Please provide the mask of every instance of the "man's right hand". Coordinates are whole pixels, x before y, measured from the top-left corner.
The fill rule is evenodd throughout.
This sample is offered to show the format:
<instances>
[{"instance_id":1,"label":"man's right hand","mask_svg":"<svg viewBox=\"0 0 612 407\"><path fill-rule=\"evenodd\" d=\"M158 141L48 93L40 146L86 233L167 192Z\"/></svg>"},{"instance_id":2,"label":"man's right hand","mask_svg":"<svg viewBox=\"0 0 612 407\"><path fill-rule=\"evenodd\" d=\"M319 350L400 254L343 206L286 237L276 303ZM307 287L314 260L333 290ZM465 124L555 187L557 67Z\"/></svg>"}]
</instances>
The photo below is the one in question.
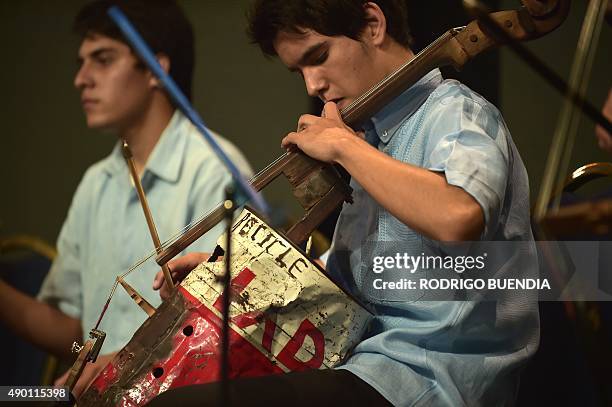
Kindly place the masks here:
<instances>
[{"instance_id":1,"label":"man's right hand","mask_svg":"<svg viewBox=\"0 0 612 407\"><path fill-rule=\"evenodd\" d=\"M187 274L201 263L207 261L210 257L210 253L193 252L186 255L170 261L167 264L172 276L172 278L175 283L180 283L187 275ZM153 290L160 290L160 297L164 299L168 298L171 292L165 281L164 276L162 271L159 271L156 275L153 282Z\"/></svg>"}]
</instances>

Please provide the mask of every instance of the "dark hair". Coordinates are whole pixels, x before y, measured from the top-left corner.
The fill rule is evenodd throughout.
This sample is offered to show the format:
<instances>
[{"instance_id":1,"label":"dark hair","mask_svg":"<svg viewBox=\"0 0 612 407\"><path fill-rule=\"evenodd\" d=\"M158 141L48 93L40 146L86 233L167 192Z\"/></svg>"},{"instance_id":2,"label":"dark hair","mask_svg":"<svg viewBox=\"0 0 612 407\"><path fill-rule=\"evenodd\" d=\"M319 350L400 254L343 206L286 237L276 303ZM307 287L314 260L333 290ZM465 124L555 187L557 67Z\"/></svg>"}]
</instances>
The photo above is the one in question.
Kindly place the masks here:
<instances>
[{"instance_id":1,"label":"dark hair","mask_svg":"<svg viewBox=\"0 0 612 407\"><path fill-rule=\"evenodd\" d=\"M342 35L357 40L367 24L364 6L369 0L256 0L248 14L249 25L247 31L252 43L259 45L263 53L270 56L277 56L273 43L278 33L282 31L300 33L304 29L310 29L327 36L337 36ZM397 42L404 47L409 47L412 41L407 21L407 14L405 0L370 0L381 8L386 18L387 24L386 32Z\"/></svg>"},{"instance_id":2,"label":"dark hair","mask_svg":"<svg viewBox=\"0 0 612 407\"><path fill-rule=\"evenodd\" d=\"M174 0L95 0L85 5L79 12L75 19L73 28L75 32L84 38L96 34L103 35L125 43L127 42L120 31L107 14L108 8L114 5L118 6L127 17L154 52L166 54L170 60L170 74L187 97L191 100L192 90L192 80L194 64L194 39L192 27L182 10Z\"/></svg>"}]
</instances>

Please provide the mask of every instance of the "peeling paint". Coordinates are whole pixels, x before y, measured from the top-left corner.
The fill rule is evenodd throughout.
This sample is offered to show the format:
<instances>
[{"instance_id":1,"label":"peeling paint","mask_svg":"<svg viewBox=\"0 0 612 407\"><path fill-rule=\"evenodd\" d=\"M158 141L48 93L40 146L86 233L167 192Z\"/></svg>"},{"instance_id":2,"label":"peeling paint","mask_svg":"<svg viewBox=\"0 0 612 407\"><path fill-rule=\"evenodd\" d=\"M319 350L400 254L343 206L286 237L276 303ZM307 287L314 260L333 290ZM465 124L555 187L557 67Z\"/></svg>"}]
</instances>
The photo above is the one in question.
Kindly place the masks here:
<instances>
[{"instance_id":1,"label":"peeling paint","mask_svg":"<svg viewBox=\"0 0 612 407\"><path fill-rule=\"evenodd\" d=\"M249 210L245 208L232 227L232 292L230 304L230 377L249 377L316 368L321 369L330 368L341 362L360 339L371 315L336 286L298 249ZM224 262L201 263L182 283L174 296L163 303L135 334L131 341L101 373L79 402L79 406L117 405L128 406L144 405L158 394L170 388L218 380L220 366L218 353L221 331L222 276L225 268Z\"/></svg>"}]
</instances>

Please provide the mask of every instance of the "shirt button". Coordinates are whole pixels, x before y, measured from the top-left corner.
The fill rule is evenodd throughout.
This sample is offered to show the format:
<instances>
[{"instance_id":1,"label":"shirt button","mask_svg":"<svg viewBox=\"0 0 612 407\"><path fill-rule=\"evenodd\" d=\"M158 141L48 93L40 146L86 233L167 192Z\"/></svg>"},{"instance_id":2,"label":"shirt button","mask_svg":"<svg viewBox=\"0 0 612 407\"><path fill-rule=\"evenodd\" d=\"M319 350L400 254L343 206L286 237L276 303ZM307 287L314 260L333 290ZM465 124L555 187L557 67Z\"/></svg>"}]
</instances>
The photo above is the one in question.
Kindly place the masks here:
<instances>
[{"instance_id":1,"label":"shirt button","mask_svg":"<svg viewBox=\"0 0 612 407\"><path fill-rule=\"evenodd\" d=\"M383 131L382 137L387 137L388 132L387 131L386 129L385 131Z\"/></svg>"}]
</instances>

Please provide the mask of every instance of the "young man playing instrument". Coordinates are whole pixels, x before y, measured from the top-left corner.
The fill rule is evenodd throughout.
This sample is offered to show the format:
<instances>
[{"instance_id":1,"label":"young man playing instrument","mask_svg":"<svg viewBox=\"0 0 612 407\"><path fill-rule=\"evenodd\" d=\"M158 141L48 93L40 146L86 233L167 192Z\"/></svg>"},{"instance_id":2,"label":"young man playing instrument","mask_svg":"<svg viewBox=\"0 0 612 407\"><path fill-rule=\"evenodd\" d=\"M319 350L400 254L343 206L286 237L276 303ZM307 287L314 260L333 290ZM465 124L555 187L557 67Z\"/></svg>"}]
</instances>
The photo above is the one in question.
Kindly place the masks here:
<instances>
[{"instance_id":1,"label":"young man playing instrument","mask_svg":"<svg viewBox=\"0 0 612 407\"><path fill-rule=\"evenodd\" d=\"M0 281L0 317L17 333L54 354L67 357L73 341L82 341L99 317L116 276L124 273L138 260L152 252L154 248L139 201L120 148L121 139L128 142L162 242L224 200L224 186L231 182L231 176L198 132L174 106L155 78L139 60L106 13L111 5L117 4L131 20L157 55L159 61L190 99L194 56L192 27L174 0L103 0L87 3L75 19L75 31L83 38L78 53L79 67L73 82L79 92L88 127L115 134L120 140L110 155L87 170L76 192L58 240L58 254L36 301ZM108 333L96 365L88 365L74 391L77 396L95 375L130 338L147 316L128 296L120 291L113 299L99 329ZM151 291L151 276L138 271L129 276L128 282L149 301L159 299ZM252 171L241 153L227 141L218 136L217 140L243 172L247 174ZM215 241L213 233L196 243L203 250L213 250Z\"/></svg>"},{"instance_id":2,"label":"young man playing instrument","mask_svg":"<svg viewBox=\"0 0 612 407\"><path fill-rule=\"evenodd\" d=\"M341 401L347 405L430 405L439 406L512 404L517 392L519 368L537 349L539 335L537 303L519 298L488 302L460 301L418 301L394 290L372 290L368 253L394 255L385 251L385 242L393 242L405 252L419 256L423 251L439 249L440 241L506 240L533 241L529 218L528 181L526 171L498 109L457 81L443 80L438 69L434 69L368 120L360 133L343 124L339 111L412 58L403 0L292 1L282 0L257 0L250 16L250 34L266 55L277 56L289 69L302 75L309 95L319 97L325 104L322 116L303 115L298 121L298 131L288 134L282 141L283 148L297 147L312 158L341 165L350 173L354 204L345 204L338 220L326 269L331 276L374 309L376 316L362 340L339 369L297 373L234 381L231 385L231 401L237 405L253 399L271 405L330 405ZM159 402L215 397L214 385L176 389L158 397ZM174 271L186 271L207 258L194 253L169 263ZM504 265L511 270L518 267L514 258ZM157 286L162 284L158 273Z\"/></svg>"}]
</instances>

